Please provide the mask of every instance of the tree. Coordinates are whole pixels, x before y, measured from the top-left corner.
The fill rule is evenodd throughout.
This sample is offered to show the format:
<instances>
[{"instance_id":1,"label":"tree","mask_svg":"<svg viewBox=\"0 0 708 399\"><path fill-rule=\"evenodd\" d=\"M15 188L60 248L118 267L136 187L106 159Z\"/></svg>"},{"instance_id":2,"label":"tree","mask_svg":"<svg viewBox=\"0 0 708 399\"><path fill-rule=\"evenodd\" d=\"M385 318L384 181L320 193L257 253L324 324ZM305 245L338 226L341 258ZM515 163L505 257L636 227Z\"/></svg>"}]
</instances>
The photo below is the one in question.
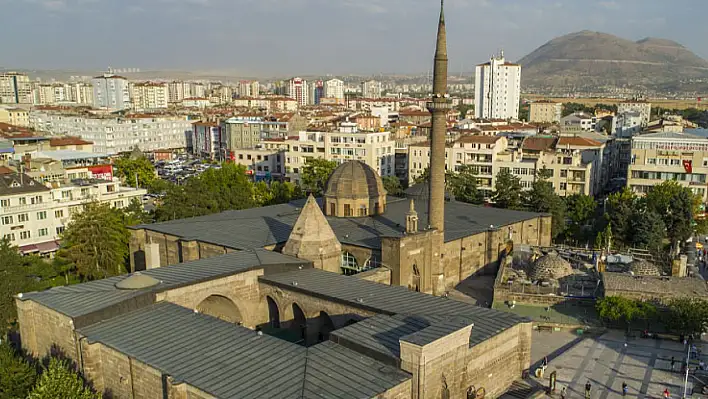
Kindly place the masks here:
<instances>
[{"instance_id":1,"label":"tree","mask_svg":"<svg viewBox=\"0 0 708 399\"><path fill-rule=\"evenodd\" d=\"M384 187L389 195L400 197L403 196L404 191L400 181L397 177L393 176L384 176L382 179Z\"/></svg>"},{"instance_id":2,"label":"tree","mask_svg":"<svg viewBox=\"0 0 708 399\"><path fill-rule=\"evenodd\" d=\"M708 302L706 301L693 298L675 298L668 303L668 311L665 312L664 323L669 330L685 335L692 334L699 334L705 332L708 326Z\"/></svg>"},{"instance_id":3,"label":"tree","mask_svg":"<svg viewBox=\"0 0 708 399\"><path fill-rule=\"evenodd\" d=\"M495 207L507 209L521 209L522 203L522 188L520 178L514 176L508 168L502 168L496 177L495 187L495 191L492 197Z\"/></svg>"},{"instance_id":4,"label":"tree","mask_svg":"<svg viewBox=\"0 0 708 399\"><path fill-rule=\"evenodd\" d=\"M0 344L0 399L25 399L35 383L37 376L35 368L22 358L19 355L8 343L4 342Z\"/></svg>"},{"instance_id":5,"label":"tree","mask_svg":"<svg viewBox=\"0 0 708 399\"><path fill-rule=\"evenodd\" d=\"M468 104L464 104L460 103L457 107L457 109L460 113L461 118L469 118L467 119L474 117L474 114L470 115L466 115L471 111L474 111L474 105Z\"/></svg>"},{"instance_id":6,"label":"tree","mask_svg":"<svg viewBox=\"0 0 708 399\"><path fill-rule=\"evenodd\" d=\"M597 209L597 202L590 196L579 194L575 194L565 198L567 213L567 217L570 223L567 230L567 238L570 238L577 243L582 242L587 242L589 238L590 226Z\"/></svg>"},{"instance_id":7,"label":"tree","mask_svg":"<svg viewBox=\"0 0 708 399\"><path fill-rule=\"evenodd\" d=\"M125 224L125 215L121 210L113 208L109 204L93 202L85 205L83 211L74 216L64 232L63 240L63 246L60 250L58 256L75 265L77 271L83 279L90 280L98 279L123 274L125 270L130 234Z\"/></svg>"},{"instance_id":8,"label":"tree","mask_svg":"<svg viewBox=\"0 0 708 399\"><path fill-rule=\"evenodd\" d=\"M151 223L153 220L152 216L147 212L144 209L142 202L138 198L133 198L129 203L127 207L123 208L123 211L125 214L126 219L125 224L129 226L143 224Z\"/></svg>"},{"instance_id":9,"label":"tree","mask_svg":"<svg viewBox=\"0 0 708 399\"><path fill-rule=\"evenodd\" d=\"M274 196L269 186L264 181L260 181L254 185L254 199L255 203L259 206L264 206L272 204L274 200Z\"/></svg>"},{"instance_id":10,"label":"tree","mask_svg":"<svg viewBox=\"0 0 708 399\"><path fill-rule=\"evenodd\" d=\"M55 358L51 358L49 362L49 366L45 369L36 385L27 398L30 399L64 399L68 398L77 399L100 399L101 395L95 393L86 385L81 377L75 372L71 370L68 362L59 360Z\"/></svg>"},{"instance_id":11,"label":"tree","mask_svg":"<svg viewBox=\"0 0 708 399\"><path fill-rule=\"evenodd\" d=\"M137 177L139 187L145 188L150 187L157 178L155 173L155 169L151 161L141 154L139 155L126 155L114 161L115 175L128 185L134 186L136 177Z\"/></svg>"},{"instance_id":12,"label":"tree","mask_svg":"<svg viewBox=\"0 0 708 399\"><path fill-rule=\"evenodd\" d=\"M681 243L688 239L693 234L693 230L695 206L695 197L690 189L682 186L678 183L674 181L666 181L654 187L647 193L646 200L647 210L654 212L656 214L661 215L666 229L667 235L672 244Z\"/></svg>"},{"instance_id":13,"label":"tree","mask_svg":"<svg viewBox=\"0 0 708 399\"><path fill-rule=\"evenodd\" d=\"M653 319L657 313L656 307L654 305L616 296L611 296L597 300L596 307L599 317L607 321L616 322L624 322L629 330L631 323L637 320L645 320L647 323Z\"/></svg>"},{"instance_id":14,"label":"tree","mask_svg":"<svg viewBox=\"0 0 708 399\"><path fill-rule=\"evenodd\" d=\"M247 209L257 205L254 185L246 174L246 167L230 163L224 163L220 169L211 168L199 175L187 179L183 186L170 186L161 204L156 211L156 220L161 221L193 217L217 213L227 210Z\"/></svg>"},{"instance_id":15,"label":"tree","mask_svg":"<svg viewBox=\"0 0 708 399\"><path fill-rule=\"evenodd\" d=\"M531 211L543 213L548 213L552 215L552 237L556 238L565 230L565 202L556 194L552 184L549 180L552 172L545 168L536 172L536 178L530 190L525 193L524 200L524 206Z\"/></svg>"},{"instance_id":16,"label":"tree","mask_svg":"<svg viewBox=\"0 0 708 399\"><path fill-rule=\"evenodd\" d=\"M636 209L629 223L629 231L630 235L629 241L633 247L644 248L657 251L661 248L663 240L666 235L666 229L663 221L660 215L652 211L648 211L643 209Z\"/></svg>"},{"instance_id":17,"label":"tree","mask_svg":"<svg viewBox=\"0 0 708 399\"><path fill-rule=\"evenodd\" d=\"M477 179L473 171L473 167L470 165L460 165L458 171L455 173L450 173L447 179L447 188L457 201L474 204L480 204L484 203L484 196L481 191L477 189Z\"/></svg>"},{"instance_id":18,"label":"tree","mask_svg":"<svg viewBox=\"0 0 708 399\"><path fill-rule=\"evenodd\" d=\"M306 190L314 195L319 196L324 192L325 186L331 174L337 166L337 163L333 161L329 161L321 158L311 158L307 158L306 165L300 170L302 185Z\"/></svg>"},{"instance_id":19,"label":"tree","mask_svg":"<svg viewBox=\"0 0 708 399\"><path fill-rule=\"evenodd\" d=\"M289 182L281 182L275 181L271 183L270 188L272 196L272 202L267 205L287 203L292 200L300 198L304 198L304 194L301 189L301 188Z\"/></svg>"},{"instance_id":20,"label":"tree","mask_svg":"<svg viewBox=\"0 0 708 399\"><path fill-rule=\"evenodd\" d=\"M621 191L613 194L608 197L604 205L606 211L604 218L606 223L611 225L615 243L619 243L623 246L632 246L632 232L630 222L635 215L634 213L639 206L636 196L626 187Z\"/></svg>"},{"instance_id":21,"label":"tree","mask_svg":"<svg viewBox=\"0 0 708 399\"><path fill-rule=\"evenodd\" d=\"M423 183L429 181L430 173L430 168L426 167L420 175L416 176L413 180L413 184L418 184Z\"/></svg>"}]
</instances>

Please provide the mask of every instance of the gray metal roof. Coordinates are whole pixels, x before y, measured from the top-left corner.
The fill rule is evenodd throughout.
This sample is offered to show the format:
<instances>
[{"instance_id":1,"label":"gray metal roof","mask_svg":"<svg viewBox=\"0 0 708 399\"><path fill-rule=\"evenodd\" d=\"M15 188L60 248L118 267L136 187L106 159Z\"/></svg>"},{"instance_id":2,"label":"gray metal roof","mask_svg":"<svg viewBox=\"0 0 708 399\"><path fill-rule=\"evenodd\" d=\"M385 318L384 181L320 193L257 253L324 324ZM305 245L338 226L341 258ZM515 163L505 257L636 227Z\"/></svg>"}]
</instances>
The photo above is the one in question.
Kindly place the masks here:
<instances>
[{"instance_id":1,"label":"gray metal roof","mask_svg":"<svg viewBox=\"0 0 708 399\"><path fill-rule=\"evenodd\" d=\"M191 240L198 240L237 249L259 248L286 242L305 200L300 200L285 204L235 211L228 211L217 214L147 225L141 225L136 227L168 234ZM329 223L341 243L375 249L380 249L381 236L397 237L402 235L405 229L405 216L409 209L409 200L389 196L384 215L358 218L348 218L326 217ZM490 226L499 227L538 217L537 213L483 207L454 201L445 203L445 241L447 242L488 230ZM427 201L416 201L415 205L421 228L428 224Z\"/></svg>"},{"instance_id":2,"label":"gray metal roof","mask_svg":"<svg viewBox=\"0 0 708 399\"><path fill-rule=\"evenodd\" d=\"M474 324L470 340L471 347L521 322L526 322L524 318L508 313L472 305L462 302L411 291L405 287L385 285L315 269L305 269L291 272L259 277L260 281L317 297L333 300L355 307L394 317L389 319L376 316L360 323L371 323L369 328L366 324L350 326L333 332L334 335L350 334L349 338L358 342L372 342L382 336L396 340L402 337L407 341L421 345L432 342L444 335L461 328L461 323ZM385 343L385 339L376 343L379 351L385 351L390 356L396 355L395 349Z\"/></svg>"},{"instance_id":3,"label":"gray metal roof","mask_svg":"<svg viewBox=\"0 0 708 399\"><path fill-rule=\"evenodd\" d=\"M157 286L138 290L120 290L114 285L132 275L127 275L109 278L75 285L56 287L44 291L27 293L22 295L23 300L30 299L70 317L80 317L135 298L179 287L226 276L252 269L272 265L289 265L294 268L299 266L310 267L309 262L275 252L258 249L230 253L220 256L143 271L139 273L155 278L161 282ZM146 299L153 303L154 298Z\"/></svg>"},{"instance_id":4,"label":"gray metal roof","mask_svg":"<svg viewBox=\"0 0 708 399\"><path fill-rule=\"evenodd\" d=\"M393 367L385 365L332 342L327 342L308 348L266 335L259 335L254 331L166 302L163 302L96 324L77 330L92 343L99 342L153 367L181 382L185 382L218 398L371 398L409 379L410 375Z\"/></svg>"},{"instance_id":5,"label":"gray metal roof","mask_svg":"<svg viewBox=\"0 0 708 399\"><path fill-rule=\"evenodd\" d=\"M45 192L50 191L50 189L26 174L12 173L10 174L0 175L0 195L4 196L6 195L10 195Z\"/></svg>"}]
</instances>

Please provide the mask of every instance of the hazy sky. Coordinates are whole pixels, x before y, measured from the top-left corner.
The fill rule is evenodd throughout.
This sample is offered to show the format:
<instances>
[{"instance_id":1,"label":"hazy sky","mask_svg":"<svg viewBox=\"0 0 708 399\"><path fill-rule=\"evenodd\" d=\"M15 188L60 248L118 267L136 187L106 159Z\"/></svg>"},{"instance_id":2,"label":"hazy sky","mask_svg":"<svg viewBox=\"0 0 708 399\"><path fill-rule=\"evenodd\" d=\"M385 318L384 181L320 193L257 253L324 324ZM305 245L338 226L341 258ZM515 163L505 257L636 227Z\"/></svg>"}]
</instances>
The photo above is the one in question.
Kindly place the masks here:
<instances>
[{"instance_id":1,"label":"hazy sky","mask_svg":"<svg viewBox=\"0 0 708 399\"><path fill-rule=\"evenodd\" d=\"M0 42L3 48L0 67L55 69L59 68L104 69L108 67L138 67L144 69L229 70L243 76L362 73L421 72L430 69L439 2L435 0L0 0ZM635 40L650 36L676 40L708 59L707 25L703 21L708 12L708 0L446 0L446 10L451 70L470 72L474 64L483 62L501 47L508 58L514 61L556 36L587 29L607 32Z\"/></svg>"}]
</instances>

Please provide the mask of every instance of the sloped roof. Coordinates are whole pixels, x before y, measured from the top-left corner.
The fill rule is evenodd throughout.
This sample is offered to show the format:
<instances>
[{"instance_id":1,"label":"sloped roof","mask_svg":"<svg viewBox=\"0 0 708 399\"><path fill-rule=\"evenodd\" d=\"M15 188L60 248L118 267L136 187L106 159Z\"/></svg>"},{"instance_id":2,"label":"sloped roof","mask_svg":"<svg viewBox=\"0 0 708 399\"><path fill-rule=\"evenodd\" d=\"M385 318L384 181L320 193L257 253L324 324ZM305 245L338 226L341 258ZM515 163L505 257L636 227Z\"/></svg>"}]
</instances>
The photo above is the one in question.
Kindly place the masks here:
<instances>
[{"instance_id":1,"label":"sloped roof","mask_svg":"<svg viewBox=\"0 0 708 399\"><path fill-rule=\"evenodd\" d=\"M0 174L0 195L11 195L33 193L51 191L47 187L25 174L21 174L12 172L14 173Z\"/></svg>"},{"instance_id":2,"label":"sloped roof","mask_svg":"<svg viewBox=\"0 0 708 399\"><path fill-rule=\"evenodd\" d=\"M326 342L307 348L267 335L261 335L251 330L166 302L163 302L77 330L91 342L99 342L151 366L174 378L177 383L184 382L218 398L310 398L331 397L353 399L374 397L411 378L410 374L383 364L332 342Z\"/></svg>"},{"instance_id":3,"label":"sloped roof","mask_svg":"<svg viewBox=\"0 0 708 399\"><path fill-rule=\"evenodd\" d=\"M557 145L559 147L567 146L588 147L598 147L603 144L599 142L586 137L571 137L563 136L559 138Z\"/></svg>"},{"instance_id":4,"label":"sloped roof","mask_svg":"<svg viewBox=\"0 0 708 399\"><path fill-rule=\"evenodd\" d=\"M314 197L310 195L294 226L292 231L283 249L282 253L305 259L318 259L321 254L330 254L334 253L339 254L341 251L341 246Z\"/></svg>"},{"instance_id":5,"label":"sloped roof","mask_svg":"<svg viewBox=\"0 0 708 399\"><path fill-rule=\"evenodd\" d=\"M554 137L527 137L522 144L522 149L526 150L537 151L549 151L554 148L558 138Z\"/></svg>"}]
</instances>

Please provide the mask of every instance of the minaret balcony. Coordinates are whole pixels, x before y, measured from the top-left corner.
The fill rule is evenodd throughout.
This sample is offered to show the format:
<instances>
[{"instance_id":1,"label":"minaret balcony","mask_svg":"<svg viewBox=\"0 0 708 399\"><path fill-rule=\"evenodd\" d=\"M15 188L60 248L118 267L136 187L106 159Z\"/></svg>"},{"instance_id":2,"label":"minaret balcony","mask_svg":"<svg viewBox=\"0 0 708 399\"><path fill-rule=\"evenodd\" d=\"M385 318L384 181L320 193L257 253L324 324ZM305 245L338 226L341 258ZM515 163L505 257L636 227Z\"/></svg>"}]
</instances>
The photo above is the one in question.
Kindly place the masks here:
<instances>
[{"instance_id":1,"label":"minaret balcony","mask_svg":"<svg viewBox=\"0 0 708 399\"><path fill-rule=\"evenodd\" d=\"M426 107L431 113L437 111L449 111L453 109L454 105L448 99L442 98L435 98L433 101L427 102Z\"/></svg>"}]
</instances>

